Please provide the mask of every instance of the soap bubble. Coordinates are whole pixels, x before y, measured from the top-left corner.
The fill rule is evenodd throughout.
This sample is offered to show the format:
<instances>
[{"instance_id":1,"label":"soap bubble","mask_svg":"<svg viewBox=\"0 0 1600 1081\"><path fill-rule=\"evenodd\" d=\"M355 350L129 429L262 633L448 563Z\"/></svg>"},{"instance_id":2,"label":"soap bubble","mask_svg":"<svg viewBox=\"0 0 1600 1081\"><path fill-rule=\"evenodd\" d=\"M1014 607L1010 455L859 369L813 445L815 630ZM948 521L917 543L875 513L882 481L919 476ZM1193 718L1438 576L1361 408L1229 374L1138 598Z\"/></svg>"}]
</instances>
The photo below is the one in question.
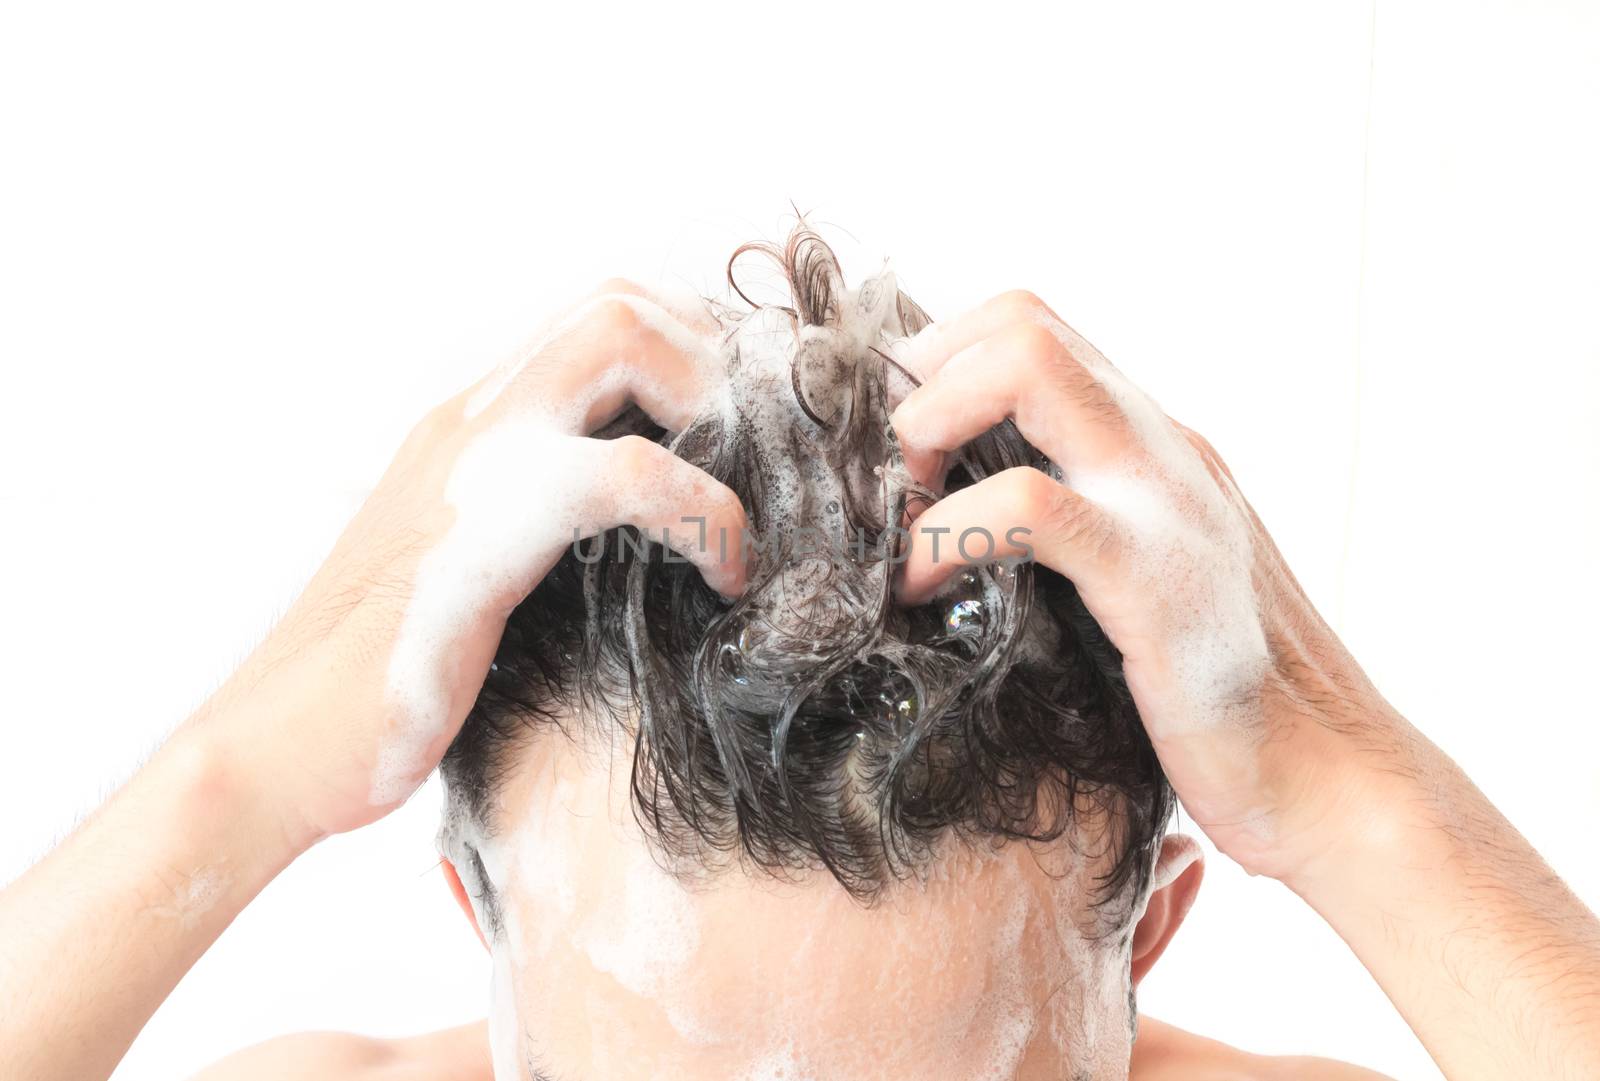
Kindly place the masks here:
<instances>
[{"instance_id":1,"label":"soap bubble","mask_svg":"<svg viewBox=\"0 0 1600 1081\"><path fill-rule=\"evenodd\" d=\"M916 690L903 680L896 685L879 691L874 704L879 715L880 723L897 734L902 734L915 722L918 710Z\"/></svg>"},{"instance_id":2,"label":"soap bubble","mask_svg":"<svg viewBox=\"0 0 1600 1081\"><path fill-rule=\"evenodd\" d=\"M734 683L743 686L748 686L750 681L747 672L746 659L750 652L754 637L749 626L745 625L733 642L723 641L718 650L718 659L722 669Z\"/></svg>"},{"instance_id":3,"label":"soap bubble","mask_svg":"<svg viewBox=\"0 0 1600 1081\"><path fill-rule=\"evenodd\" d=\"M951 606L945 617L944 623L947 634L956 635L981 631L985 615L983 603L976 599L959 600Z\"/></svg>"}]
</instances>

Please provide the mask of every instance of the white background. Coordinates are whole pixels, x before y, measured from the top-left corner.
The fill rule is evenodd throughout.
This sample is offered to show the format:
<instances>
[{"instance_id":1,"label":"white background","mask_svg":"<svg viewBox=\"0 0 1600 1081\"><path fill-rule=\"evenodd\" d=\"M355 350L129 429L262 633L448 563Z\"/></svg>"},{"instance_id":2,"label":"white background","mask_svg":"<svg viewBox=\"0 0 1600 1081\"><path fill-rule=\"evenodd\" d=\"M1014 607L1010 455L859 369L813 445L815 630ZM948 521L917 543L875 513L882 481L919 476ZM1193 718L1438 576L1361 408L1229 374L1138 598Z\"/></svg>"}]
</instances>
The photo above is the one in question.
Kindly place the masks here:
<instances>
[{"instance_id":1,"label":"white background","mask_svg":"<svg viewBox=\"0 0 1600 1081\"><path fill-rule=\"evenodd\" d=\"M718 290L722 261L738 241L782 235L791 199L826 230L858 273L890 255L907 289L937 316L1017 285L1040 293L1178 417L1217 443L1317 603L1393 701L1460 761L1590 903L1600 902L1600 761L1594 693L1600 550L1600 11L1592 3L1189 3L878 10L867 5L561 6L509 16L464 5L6 5L0 20L0 687L0 880L44 853L218 683L283 610L418 415L501 358L549 308L615 273ZM432 786L384 824L319 846L265 891L158 1013L117 1076L169 1079L266 1035L312 1027L404 1035L483 1014L488 966L434 869ZM1439 1076L1353 957L1286 891L1213 859L1198 908L1140 997L1150 1013L1255 1050L1337 1055L1411 1079Z\"/></svg>"}]
</instances>

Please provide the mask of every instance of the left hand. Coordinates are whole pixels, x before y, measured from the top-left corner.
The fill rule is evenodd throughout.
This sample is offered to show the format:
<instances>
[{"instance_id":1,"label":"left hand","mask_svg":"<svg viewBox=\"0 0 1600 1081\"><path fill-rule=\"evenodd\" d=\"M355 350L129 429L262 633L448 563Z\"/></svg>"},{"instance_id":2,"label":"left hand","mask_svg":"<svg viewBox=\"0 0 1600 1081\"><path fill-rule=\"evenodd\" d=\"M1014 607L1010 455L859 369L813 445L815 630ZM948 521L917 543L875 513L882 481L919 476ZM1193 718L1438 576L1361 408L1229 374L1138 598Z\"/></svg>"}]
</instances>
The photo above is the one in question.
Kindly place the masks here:
<instances>
[{"instance_id":1,"label":"left hand","mask_svg":"<svg viewBox=\"0 0 1600 1081\"><path fill-rule=\"evenodd\" d=\"M1292 879L1347 829L1355 799L1380 779L1368 766L1375 746L1403 747L1408 733L1310 603L1220 457L1204 439L1174 420L1034 295L1015 291L904 342L900 359L924 381L898 405L892 419L914 476L938 490L948 454L1007 419L1060 469L1060 478L1029 467L1009 469L936 502L915 521L901 588L905 601L925 600L965 561L961 535L972 528L986 531L996 549L979 540L965 547L985 558L1027 555L1072 579L1086 606L1122 654L1127 682L1161 763L1188 812L1222 850L1252 872ZM1032 553L1006 541L1020 538Z\"/></svg>"}]
</instances>

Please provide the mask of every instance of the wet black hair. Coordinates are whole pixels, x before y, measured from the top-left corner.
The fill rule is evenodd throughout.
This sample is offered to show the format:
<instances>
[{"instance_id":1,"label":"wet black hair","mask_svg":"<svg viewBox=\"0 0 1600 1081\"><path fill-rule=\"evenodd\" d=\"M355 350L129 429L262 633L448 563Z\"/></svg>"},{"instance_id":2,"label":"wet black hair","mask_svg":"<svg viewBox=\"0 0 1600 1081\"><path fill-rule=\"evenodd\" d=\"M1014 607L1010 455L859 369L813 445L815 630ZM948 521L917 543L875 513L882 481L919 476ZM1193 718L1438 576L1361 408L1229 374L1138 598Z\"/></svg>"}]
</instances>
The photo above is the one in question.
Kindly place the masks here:
<instances>
[{"instance_id":1,"label":"wet black hair","mask_svg":"<svg viewBox=\"0 0 1600 1081\"><path fill-rule=\"evenodd\" d=\"M938 495L910 480L888 419L891 386L915 381L891 357L889 339L921 330L930 320L885 274L849 292L831 249L802 222L784 245L746 245L729 261L729 283L743 300L735 269L741 255L768 255L782 268L792 299L783 306L718 307L733 393L731 402L670 433L632 409L599 435L646 435L703 469L740 496L758 542L744 595L731 602L708 588L695 568L626 528L574 547L513 612L484 687L442 767L451 803L492 831L493 795L533 733L548 728L574 739L623 732L632 745L631 793L635 815L664 853L708 867L729 856L772 874L823 867L863 903L933 858L940 843L1008 839L1093 846L1104 867L1096 906L1136 896L1146 884L1174 801L1123 678L1120 656L1064 577L1031 563L973 568L933 604L896 605L891 589L907 515ZM954 490L1009 467L1054 468L1008 422L978 438L959 455L945 487ZM788 329L780 370L754 363L756 316ZM840 542L819 552L817 535ZM1093 815L1095 830L1071 828Z\"/></svg>"}]
</instances>

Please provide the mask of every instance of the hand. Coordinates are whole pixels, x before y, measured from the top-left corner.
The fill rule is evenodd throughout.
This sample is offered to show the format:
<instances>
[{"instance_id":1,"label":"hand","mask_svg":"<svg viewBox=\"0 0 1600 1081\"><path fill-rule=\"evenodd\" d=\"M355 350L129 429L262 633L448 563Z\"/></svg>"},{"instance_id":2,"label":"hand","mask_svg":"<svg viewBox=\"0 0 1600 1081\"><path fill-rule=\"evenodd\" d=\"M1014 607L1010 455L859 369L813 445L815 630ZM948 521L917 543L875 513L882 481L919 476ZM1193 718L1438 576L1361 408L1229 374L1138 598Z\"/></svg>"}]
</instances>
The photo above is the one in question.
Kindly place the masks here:
<instances>
[{"instance_id":1,"label":"hand","mask_svg":"<svg viewBox=\"0 0 1600 1081\"><path fill-rule=\"evenodd\" d=\"M515 361L433 412L412 432L383 478L296 604L232 679L69 839L0 894L0 1076L87 1081L108 1076L133 1038L191 965L264 885L318 838L370 822L402 802L440 759L479 691L508 616L574 540L622 524L697 540L681 553L698 563L711 586L731 595L744 586L738 544L699 544L713 529L741 539L746 519L733 492L667 450L642 438L595 439L587 437L633 402L670 429L680 428L720 393L717 354L704 337L716 329L706 316L679 318L626 283L611 283L562 319Z\"/></svg>"},{"instance_id":2,"label":"hand","mask_svg":"<svg viewBox=\"0 0 1600 1081\"><path fill-rule=\"evenodd\" d=\"M718 392L718 355L706 338L718 329L706 314L676 316L626 282L613 282L564 317L507 365L427 415L410 436L301 599L189 729L251 767L255 789L295 819L290 825L308 840L363 825L403 802L440 759L476 697L510 613L576 539L627 523L659 536L694 536L682 519L705 517L707 530L738 538L746 519L731 490L653 442L636 436L603 440L587 436L635 403L668 429L680 429ZM682 549L718 591L737 594L744 581L736 546L698 545Z\"/></svg>"},{"instance_id":3,"label":"hand","mask_svg":"<svg viewBox=\"0 0 1600 1081\"><path fill-rule=\"evenodd\" d=\"M904 343L898 360L923 379L891 417L914 475L937 490L948 453L1007 418L1059 468L1059 478L1030 467L999 472L935 503L915 522L901 589L908 602L927 598L962 561L961 532L982 527L1001 556L1031 557L1067 576L1123 656L1126 678L1158 756L1186 809L1220 848L1250 871L1280 878L1325 917L1388 993L1450 1081L1600 1077L1600 924L1450 760L1387 705L1311 606L1217 454L1201 437L1172 420L1034 296L1013 292ZM964 549L989 560L982 539Z\"/></svg>"},{"instance_id":4,"label":"hand","mask_svg":"<svg viewBox=\"0 0 1600 1081\"><path fill-rule=\"evenodd\" d=\"M1002 556L1027 554L1074 581L1086 605L1123 654L1128 684L1165 770L1188 812L1222 850L1253 872L1290 877L1326 848L1330 823L1364 782L1359 762L1373 742L1403 744L1406 731L1311 606L1218 455L1202 437L1175 422L1035 296L1008 293L904 343L899 359L924 381L900 403L892 418L914 475L938 490L949 453L1007 418L1060 469L1061 479L1028 467L1007 470L936 502L916 521L901 588L908 602L928 598L963 562L957 540L965 529L987 529ZM984 542L967 547L986 555Z\"/></svg>"}]
</instances>

